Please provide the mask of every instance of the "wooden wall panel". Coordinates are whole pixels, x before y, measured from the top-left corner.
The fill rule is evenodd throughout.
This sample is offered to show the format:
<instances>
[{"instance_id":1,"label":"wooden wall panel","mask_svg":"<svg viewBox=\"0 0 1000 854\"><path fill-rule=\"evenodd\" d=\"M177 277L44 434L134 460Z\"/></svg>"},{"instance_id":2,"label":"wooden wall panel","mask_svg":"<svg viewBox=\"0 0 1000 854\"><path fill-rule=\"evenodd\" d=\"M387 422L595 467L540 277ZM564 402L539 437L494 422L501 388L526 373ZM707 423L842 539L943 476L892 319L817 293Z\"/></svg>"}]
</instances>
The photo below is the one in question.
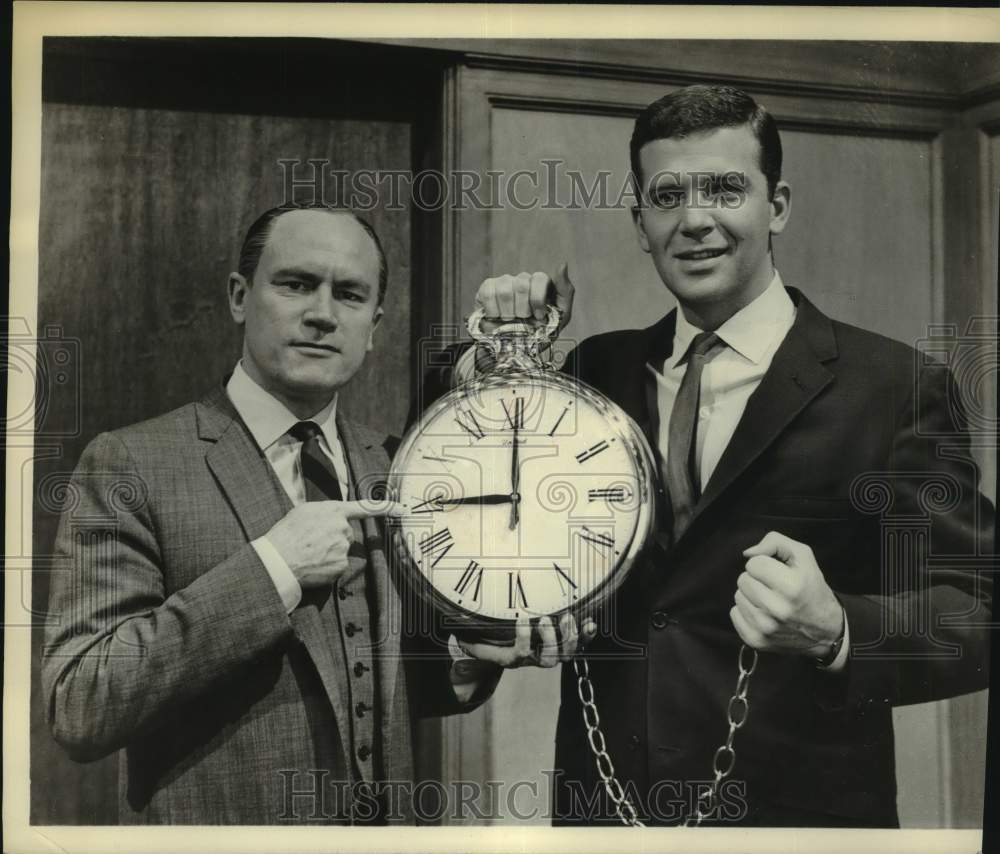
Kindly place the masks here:
<instances>
[{"instance_id":1,"label":"wooden wall panel","mask_svg":"<svg viewBox=\"0 0 1000 854\"><path fill-rule=\"evenodd\" d=\"M785 161L784 176L792 188L792 213L787 229L775 241L775 262L786 284L798 286L830 316L912 344L927 333L927 325L934 320L935 279L934 264L941 247L936 244L933 199L933 152L930 140L838 134L797 130L782 132Z\"/></svg>"},{"instance_id":2,"label":"wooden wall panel","mask_svg":"<svg viewBox=\"0 0 1000 854\"><path fill-rule=\"evenodd\" d=\"M577 340L606 330L645 326L674 303L639 244L629 210L634 198L628 186L628 143L632 122L631 118L499 108L492 111L491 168L510 175L523 168L539 175L539 189L533 192L527 178L516 182L518 202L535 205L531 210L516 210L510 204L490 214L491 259L495 272L546 271L552 274L564 260L569 262L571 276L577 289L577 310L563 336ZM585 191L606 185L606 206L599 195L587 205ZM542 165L545 160L559 162L550 166ZM554 176L554 184L550 189L549 176ZM574 194L574 180L580 181Z\"/></svg>"}]
</instances>

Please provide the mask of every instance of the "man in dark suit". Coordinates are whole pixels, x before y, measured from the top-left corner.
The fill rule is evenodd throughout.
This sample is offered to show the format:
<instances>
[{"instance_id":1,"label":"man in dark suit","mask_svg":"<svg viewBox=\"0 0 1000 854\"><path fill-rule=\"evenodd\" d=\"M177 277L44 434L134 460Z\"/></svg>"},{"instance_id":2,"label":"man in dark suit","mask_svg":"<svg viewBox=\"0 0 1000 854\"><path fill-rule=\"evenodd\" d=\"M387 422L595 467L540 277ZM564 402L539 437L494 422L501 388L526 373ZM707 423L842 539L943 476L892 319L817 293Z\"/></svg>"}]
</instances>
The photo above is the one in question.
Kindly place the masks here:
<instances>
[{"instance_id":1,"label":"man in dark suit","mask_svg":"<svg viewBox=\"0 0 1000 854\"><path fill-rule=\"evenodd\" d=\"M56 546L65 571L54 574L43 668L48 717L54 736L77 761L92 760L120 750L120 821L124 823L229 824L412 822L412 717L473 709L495 685L496 668L453 670L448 655L418 661L402 630L400 595L387 567L382 516L399 508L373 499L372 488L388 472L388 437L349 421L337 407L337 391L355 375L374 343L388 277L382 248L370 226L346 211L280 208L268 211L251 226L229 285L230 313L245 332L242 357L228 381L203 399L152 420L100 435L86 449L69 488Z\"/></svg>"},{"instance_id":2,"label":"man in dark suit","mask_svg":"<svg viewBox=\"0 0 1000 854\"><path fill-rule=\"evenodd\" d=\"M798 289L786 288L772 262L771 239L783 231L791 210L791 189L781 178L781 142L773 118L744 93L728 87L694 86L664 97L639 115L631 142L632 170L640 201L633 214L639 242L680 307L647 329L597 334L571 353L564 368L613 399L641 425L658 459L662 486L657 539L616 597L587 653L600 724L617 779L640 820L676 825L702 809L710 822L766 826L897 826L891 707L985 688L991 585L974 561L990 553L993 509L979 493L962 412L945 367L919 360L913 348L825 317ZM616 807L599 775L572 668L565 667L556 744L555 823L619 823ZM548 301L570 311L574 291L564 271L553 280L543 274L493 277L482 284L476 299L491 319L539 319ZM714 798L703 797L717 770L721 779ZM462 356L457 371L469 370L471 357ZM949 558L929 569L929 555ZM502 664L504 655L478 652Z\"/></svg>"}]
</instances>

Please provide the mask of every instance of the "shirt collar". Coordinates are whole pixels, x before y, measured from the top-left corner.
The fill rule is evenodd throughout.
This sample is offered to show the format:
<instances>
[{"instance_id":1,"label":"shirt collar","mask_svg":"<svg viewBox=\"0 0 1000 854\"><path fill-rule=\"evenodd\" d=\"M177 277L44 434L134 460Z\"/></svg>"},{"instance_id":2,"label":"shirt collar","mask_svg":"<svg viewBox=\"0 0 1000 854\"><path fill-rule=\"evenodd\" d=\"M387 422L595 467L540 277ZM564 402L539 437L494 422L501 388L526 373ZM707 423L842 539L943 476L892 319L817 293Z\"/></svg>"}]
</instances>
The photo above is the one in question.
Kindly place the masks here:
<instances>
[{"instance_id":1,"label":"shirt collar","mask_svg":"<svg viewBox=\"0 0 1000 854\"><path fill-rule=\"evenodd\" d=\"M244 369L241 360L236 366L226 388L228 396L259 447L265 451L287 433L289 429L301 420L289 411L287 407L253 380ZM331 449L336 447L337 434L336 425L336 412L338 395L334 394L330 402L312 417L308 419L318 424Z\"/></svg>"},{"instance_id":2,"label":"shirt collar","mask_svg":"<svg viewBox=\"0 0 1000 854\"><path fill-rule=\"evenodd\" d=\"M756 364L766 355L774 339L782 330L787 331L794 316L794 304L785 289L779 273L775 271L774 277L765 291L722 324L715 332L727 345L748 360ZM694 337L703 331L689 322L679 308L676 315L674 343L671 356L666 360L665 369L674 368L686 353Z\"/></svg>"}]
</instances>

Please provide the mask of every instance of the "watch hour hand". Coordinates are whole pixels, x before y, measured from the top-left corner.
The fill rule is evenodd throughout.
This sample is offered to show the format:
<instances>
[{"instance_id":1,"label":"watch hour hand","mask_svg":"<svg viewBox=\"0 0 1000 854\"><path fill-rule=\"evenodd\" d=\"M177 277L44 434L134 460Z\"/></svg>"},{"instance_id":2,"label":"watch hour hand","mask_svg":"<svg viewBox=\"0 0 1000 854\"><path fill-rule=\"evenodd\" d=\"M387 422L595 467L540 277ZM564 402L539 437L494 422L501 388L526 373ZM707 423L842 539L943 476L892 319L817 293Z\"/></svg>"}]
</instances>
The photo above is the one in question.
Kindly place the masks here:
<instances>
[{"instance_id":1,"label":"watch hour hand","mask_svg":"<svg viewBox=\"0 0 1000 854\"><path fill-rule=\"evenodd\" d=\"M519 520L519 504L520 500L519 487L519 459L517 427L515 425L512 447L511 502L511 514L509 527L512 531L517 528Z\"/></svg>"},{"instance_id":2,"label":"watch hour hand","mask_svg":"<svg viewBox=\"0 0 1000 854\"><path fill-rule=\"evenodd\" d=\"M465 504L480 505L495 505L511 503L513 497L509 494L489 494L481 496L466 496L451 499L439 498L435 499L435 503L442 505L461 505Z\"/></svg>"}]
</instances>

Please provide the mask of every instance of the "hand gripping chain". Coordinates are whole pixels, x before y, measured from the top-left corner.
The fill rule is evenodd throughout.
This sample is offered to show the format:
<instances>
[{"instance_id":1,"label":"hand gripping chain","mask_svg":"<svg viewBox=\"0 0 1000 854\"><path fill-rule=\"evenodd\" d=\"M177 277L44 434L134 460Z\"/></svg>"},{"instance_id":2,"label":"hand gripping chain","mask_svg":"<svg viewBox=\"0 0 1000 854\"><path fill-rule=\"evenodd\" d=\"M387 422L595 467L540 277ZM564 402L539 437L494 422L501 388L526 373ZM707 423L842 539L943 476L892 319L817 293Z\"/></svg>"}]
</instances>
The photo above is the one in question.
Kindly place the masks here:
<instances>
[{"instance_id":1,"label":"hand gripping chain","mask_svg":"<svg viewBox=\"0 0 1000 854\"><path fill-rule=\"evenodd\" d=\"M749 714L748 692L749 680L757 665L758 657L757 651L742 644L738 658L739 674L735 690L728 703L727 710L728 733L725 741L716 751L713 758L713 780L701 791L694 814L684 820L684 826L699 826L717 809L719 785L734 769L736 758L734 744L735 734L745 724ZM578 657L574 659L578 691L589 743L594 756L598 773L622 823L634 827L646 826L638 817L637 811L629 800L615 774L615 769L607 750L595 701L594 688L589 676L589 667L586 658ZM749 653L749 664L745 659Z\"/></svg>"}]
</instances>

